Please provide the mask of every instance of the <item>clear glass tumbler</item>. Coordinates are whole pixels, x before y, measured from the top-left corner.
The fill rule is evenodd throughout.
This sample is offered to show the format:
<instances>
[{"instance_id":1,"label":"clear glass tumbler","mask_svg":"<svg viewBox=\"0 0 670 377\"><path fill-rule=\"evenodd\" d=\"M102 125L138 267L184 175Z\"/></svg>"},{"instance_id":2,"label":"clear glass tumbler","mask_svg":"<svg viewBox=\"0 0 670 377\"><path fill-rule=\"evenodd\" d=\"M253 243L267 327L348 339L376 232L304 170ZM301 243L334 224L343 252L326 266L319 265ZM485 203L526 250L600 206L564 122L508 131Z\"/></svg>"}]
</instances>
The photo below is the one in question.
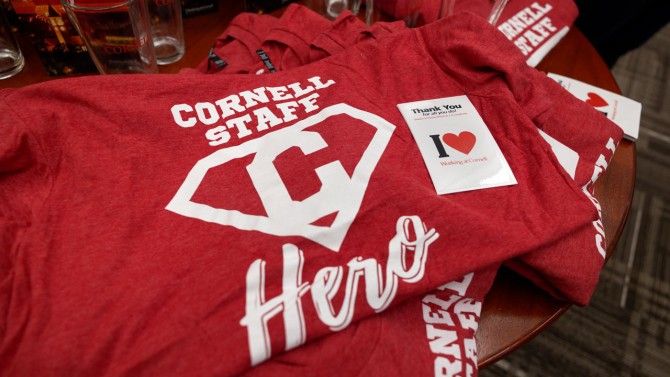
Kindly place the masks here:
<instances>
[{"instance_id":1,"label":"clear glass tumbler","mask_svg":"<svg viewBox=\"0 0 670 377\"><path fill-rule=\"evenodd\" d=\"M61 0L69 18L86 44L90 54L99 72L103 74L134 73L154 73L158 72L147 8L143 0L96 1L84 0Z\"/></svg>"},{"instance_id":2,"label":"clear glass tumbler","mask_svg":"<svg viewBox=\"0 0 670 377\"><path fill-rule=\"evenodd\" d=\"M157 61L159 65L166 65L177 61L182 58L185 52L184 38L181 7L181 0L147 0L151 22L154 47Z\"/></svg>"},{"instance_id":3,"label":"clear glass tumbler","mask_svg":"<svg viewBox=\"0 0 670 377\"><path fill-rule=\"evenodd\" d=\"M22 70L25 64L24 58L7 18L6 7L3 1L0 0L0 79L4 79L13 76Z\"/></svg>"}]
</instances>

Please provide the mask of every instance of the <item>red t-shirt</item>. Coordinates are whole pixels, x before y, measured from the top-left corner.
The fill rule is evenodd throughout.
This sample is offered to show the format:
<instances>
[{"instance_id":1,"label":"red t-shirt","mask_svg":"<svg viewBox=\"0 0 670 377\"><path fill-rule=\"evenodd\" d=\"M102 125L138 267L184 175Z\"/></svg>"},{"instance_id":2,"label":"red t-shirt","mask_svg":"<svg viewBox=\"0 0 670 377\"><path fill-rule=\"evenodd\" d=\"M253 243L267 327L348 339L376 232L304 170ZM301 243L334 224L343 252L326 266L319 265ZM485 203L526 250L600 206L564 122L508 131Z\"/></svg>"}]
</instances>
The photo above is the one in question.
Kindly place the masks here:
<instances>
[{"instance_id":1,"label":"red t-shirt","mask_svg":"<svg viewBox=\"0 0 670 377\"><path fill-rule=\"evenodd\" d=\"M543 1L527 0L512 0L507 3L496 24L497 28L522 51L529 65L536 66L542 59L568 32L578 15L578 10L573 0L547 0ZM446 16L447 10L441 8L441 1L387 0L375 1L375 6L385 13L397 19L407 19L417 26L436 21L441 14ZM464 12L472 12L488 20L492 10L493 2L489 0L455 0L453 14Z\"/></svg>"},{"instance_id":2,"label":"red t-shirt","mask_svg":"<svg viewBox=\"0 0 670 377\"><path fill-rule=\"evenodd\" d=\"M528 67L518 52L499 33L477 17L467 15L357 46L337 56L297 69L259 77L251 75L159 75L82 77L1 92L0 160L3 188L0 198L1 269L0 308L3 312L0 363L12 374L38 375L55 374L103 375L146 374L237 375L272 356L324 337L412 298L422 297L461 276L569 239L591 239L595 231L583 225L599 220L597 211L579 187L565 174L542 140L533 120L557 107L583 113L596 127L615 128L607 119L563 90L554 97L533 98L526 85L557 89L559 85ZM396 106L399 102L467 95L488 126L518 181L517 185L437 196L413 139ZM579 256L585 262L573 292L554 287L578 303L588 299L603 259L585 247Z\"/></svg>"},{"instance_id":3,"label":"red t-shirt","mask_svg":"<svg viewBox=\"0 0 670 377\"><path fill-rule=\"evenodd\" d=\"M539 124L546 123L544 130L579 153L580 157L576 177L579 185L587 190L586 194L592 194L592 179L598 178L592 174L611 158L612 151L608 151L607 140L611 130L592 127L587 127L574 123L574 119L582 117L572 114L559 121L535 120ZM289 69L310 61L315 61L342 52L349 46L406 29L402 21L391 23L377 22L370 28L350 13L344 13L328 29L311 41L310 58L302 57L293 59L287 62L279 53L272 55L282 62L279 69ZM520 258L507 261L508 265L556 296L563 297L552 285L568 284L578 279L570 274L571 268L555 268L559 265L572 265L572 261L585 251L584 240L572 237L553 247L541 248ZM284 356L271 363L273 369L272 374L277 374L281 370L288 373L295 373L295 369L286 365L300 365L300 371L310 373L310 360L321 360L317 365L323 364L323 360L331 349L340 349L335 338L331 336L312 345L309 352L302 348L288 354L291 361L287 363ZM309 39L314 37L310 34L300 37L298 33L293 33L294 39L284 38L280 44L281 50L296 55L304 55L305 47ZM359 365L352 362L352 353L360 359L372 358L358 342L354 342L355 346L350 346L351 353L337 352L329 356L333 364L346 360L349 366ZM379 354L392 355L384 346L394 343L396 339L406 339L412 337L420 340L424 338L421 332L415 334L405 331L403 336L397 337L386 335L382 346L373 349ZM385 328L394 328L396 332L402 332L401 328L409 327L393 325L388 319L403 316L412 318L412 314L401 314L393 316L384 313L379 321L369 321L375 323L382 321L388 323ZM490 5L476 2L468 2L468 10L484 16L490 11ZM345 333L353 332L358 335L365 333L368 326L360 325L338 333L342 339L349 339ZM421 375L417 365L422 356L418 355L406 355L402 360L410 360L416 375ZM300 18L321 17L303 7L301 12L296 12L298 6L294 5L295 10L287 14L301 14ZM395 361L394 356L376 365L389 365ZM267 363L263 368L257 368L254 373L268 373ZM554 96L556 93L542 93L535 96ZM554 112L551 117L562 116L562 112ZM394 309L402 313L410 309ZM567 291L573 291L573 287L566 286ZM424 367L431 367L433 363L426 363ZM315 359L314 352L320 353ZM410 308L409 304L400 308ZM279 43L277 39L272 43ZM295 53L302 50L302 54ZM395 370L404 370L396 367Z\"/></svg>"},{"instance_id":4,"label":"red t-shirt","mask_svg":"<svg viewBox=\"0 0 670 377\"><path fill-rule=\"evenodd\" d=\"M382 37L405 30L402 22L386 23L377 23L370 27L358 19L350 12L344 12L322 32L319 31L328 23L319 15L303 6L291 4L282 18L282 26L276 28L277 37L263 43L279 70L287 70L340 53L350 46ZM606 127L583 127L583 122L578 119L589 119L589 112L579 108L572 113L557 110L547 111L533 119L537 126L558 141L579 154L575 181L593 201L593 184L612 156L616 143L610 140L613 130ZM557 270L562 273L556 274L556 259L562 256L567 260L573 260L572 254L581 254L581 244L577 241L574 252L569 252L565 245L555 248L551 251L543 250L525 255L522 259L507 261L508 265L553 294L561 297L560 293L553 288L551 284L564 284L574 281L571 269ZM556 87L536 87L520 79L513 83L519 87L517 91L531 91L535 93L524 95L528 99L547 97L561 97L563 89ZM481 14L487 13L491 5L483 2L470 2L459 5L457 10L461 11L466 9ZM605 243L602 223L593 225L599 232L598 249L604 257ZM514 2L514 7L506 7L506 12L526 13L524 3ZM540 6L534 3L528 6L538 12L543 9L549 11L553 9L551 5ZM321 25L317 28L299 26L298 19L311 20L305 24ZM553 10L554 12L571 14L572 7L568 6ZM261 62L257 61L255 67L249 71L263 70ZM522 105L528 107L528 112L534 112L532 101ZM543 277L552 276L553 283L547 283ZM543 274L534 273L542 268ZM555 257L546 257L556 253ZM595 207L599 207L598 203L594 202ZM583 297L580 302L585 303ZM568 273L567 277L562 275Z\"/></svg>"},{"instance_id":5,"label":"red t-shirt","mask_svg":"<svg viewBox=\"0 0 670 377\"><path fill-rule=\"evenodd\" d=\"M374 39L378 39L407 29L402 21L390 22L378 22L371 26L366 25L349 11L345 11L332 22L307 7L294 3L289 5L280 19L249 13L243 13L235 17L230 25L218 39L212 51L216 56L205 58L196 69L199 73L223 73L228 74L247 73L258 74L271 72L269 66L275 71L287 70L313 62L341 52L352 45ZM216 66L216 58L226 61L226 66L222 68ZM183 69L181 73L195 73L193 69ZM259 49L267 57L265 62L259 55Z\"/></svg>"}]
</instances>

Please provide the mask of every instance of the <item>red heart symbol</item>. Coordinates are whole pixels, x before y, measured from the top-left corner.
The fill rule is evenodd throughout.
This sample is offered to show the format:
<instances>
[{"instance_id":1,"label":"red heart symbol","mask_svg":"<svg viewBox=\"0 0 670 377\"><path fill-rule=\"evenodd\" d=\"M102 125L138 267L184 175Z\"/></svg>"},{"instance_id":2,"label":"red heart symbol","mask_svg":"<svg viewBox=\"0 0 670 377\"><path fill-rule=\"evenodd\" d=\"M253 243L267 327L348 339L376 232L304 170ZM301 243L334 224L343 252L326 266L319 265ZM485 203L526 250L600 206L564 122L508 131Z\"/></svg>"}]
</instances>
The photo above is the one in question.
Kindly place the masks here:
<instances>
[{"instance_id":1,"label":"red heart symbol","mask_svg":"<svg viewBox=\"0 0 670 377\"><path fill-rule=\"evenodd\" d=\"M476 142L476 137L472 132L464 131L457 135L450 133L444 134L442 137L443 142L447 145L454 149L459 151L465 154L469 154L473 148Z\"/></svg>"},{"instance_id":2,"label":"red heart symbol","mask_svg":"<svg viewBox=\"0 0 670 377\"><path fill-rule=\"evenodd\" d=\"M602 97L595 93L591 92L588 93L588 98L585 102L588 104L592 105L594 107L600 107L607 106L608 104Z\"/></svg>"}]
</instances>

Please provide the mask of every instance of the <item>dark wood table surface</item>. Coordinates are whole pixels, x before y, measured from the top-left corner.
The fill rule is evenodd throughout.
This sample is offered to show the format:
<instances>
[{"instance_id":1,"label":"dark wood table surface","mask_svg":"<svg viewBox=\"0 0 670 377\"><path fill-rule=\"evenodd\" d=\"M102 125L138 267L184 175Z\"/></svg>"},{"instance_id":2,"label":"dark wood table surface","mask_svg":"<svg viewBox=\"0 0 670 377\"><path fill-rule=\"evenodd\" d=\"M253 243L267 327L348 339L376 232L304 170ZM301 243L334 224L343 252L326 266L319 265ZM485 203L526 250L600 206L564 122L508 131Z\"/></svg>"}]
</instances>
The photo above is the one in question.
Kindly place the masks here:
<instances>
[{"instance_id":1,"label":"dark wood table surface","mask_svg":"<svg viewBox=\"0 0 670 377\"><path fill-rule=\"evenodd\" d=\"M491 364L533 338L570 308L570 304L553 298L529 282L504 268L499 274L490 293L484 303L478 333L478 360L481 368ZM596 196L602 206L603 221L608 241L607 256L611 254L621 234L628 215L634 189L635 175L635 144L622 140L606 173L596 183ZM562 41L547 55L537 68L543 71L556 73L583 81L614 92L620 92L616 82L609 69L589 42L577 29L573 28ZM175 73L184 67L194 67L206 57L211 46L233 17L244 10L244 2L220 0L219 12L184 19L186 54L181 60L171 65L158 67L161 73ZM20 36L20 43L26 59L26 65L22 72L11 78L0 81L0 88L20 87L58 78L48 76L37 55L26 39Z\"/></svg>"}]
</instances>

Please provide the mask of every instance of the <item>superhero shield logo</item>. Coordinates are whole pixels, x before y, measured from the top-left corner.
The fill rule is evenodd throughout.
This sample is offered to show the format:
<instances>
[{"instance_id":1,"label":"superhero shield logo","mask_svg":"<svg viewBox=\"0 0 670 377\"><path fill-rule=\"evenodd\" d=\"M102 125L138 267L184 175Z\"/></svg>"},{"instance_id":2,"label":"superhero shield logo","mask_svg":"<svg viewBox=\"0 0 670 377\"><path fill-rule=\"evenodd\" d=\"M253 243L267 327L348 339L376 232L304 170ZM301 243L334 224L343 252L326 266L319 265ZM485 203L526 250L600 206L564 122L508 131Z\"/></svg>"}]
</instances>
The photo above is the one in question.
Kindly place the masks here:
<instances>
[{"instance_id":1,"label":"superhero shield logo","mask_svg":"<svg viewBox=\"0 0 670 377\"><path fill-rule=\"evenodd\" d=\"M302 236L335 252L339 251L346 234L360 207L371 176L396 127L377 115L357 109L345 104L338 104L326 108L318 113L291 126L277 130L264 136L233 147L221 149L198 161L191 170L166 209L181 215L243 230L253 230L277 236ZM264 210L264 215L244 213L238 208L216 208L208 204L195 202L194 195L210 170L250 157L252 162L246 166L246 170ZM319 191L305 198L293 199L280 172L275 165L276 159L289 150L299 149L308 165L310 156L330 147L360 150L360 159L349 173L340 160L329 161L313 169L321 184ZM341 122L357 122L357 126L365 125L372 132L368 145L364 149L345 143L335 146L328 144L321 133L324 127L330 127ZM331 225L318 225L318 219L335 214ZM337 117L337 122L333 122L333 117Z\"/></svg>"}]
</instances>

